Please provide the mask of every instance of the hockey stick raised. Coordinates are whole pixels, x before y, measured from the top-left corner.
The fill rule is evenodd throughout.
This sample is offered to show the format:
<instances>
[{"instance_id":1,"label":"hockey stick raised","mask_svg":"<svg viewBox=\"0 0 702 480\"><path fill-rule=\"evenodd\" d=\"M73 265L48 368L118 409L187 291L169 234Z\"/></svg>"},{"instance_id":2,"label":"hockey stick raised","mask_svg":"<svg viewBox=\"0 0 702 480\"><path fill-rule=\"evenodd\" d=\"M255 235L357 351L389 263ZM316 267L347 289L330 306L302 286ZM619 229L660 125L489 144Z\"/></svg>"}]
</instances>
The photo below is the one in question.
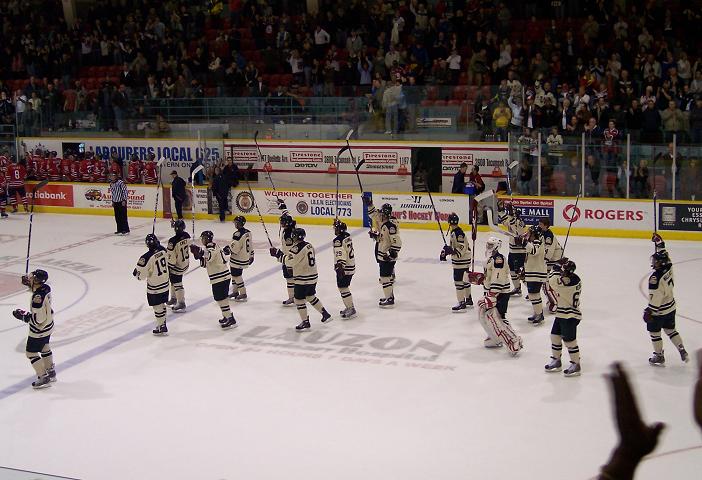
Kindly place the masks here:
<instances>
[{"instance_id":1,"label":"hockey stick raised","mask_svg":"<svg viewBox=\"0 0 702 480\"><path fill-rule=\"evenodd\" d=\"M156 197L155 200L154 212L152 230L152 234L155 234L155 227L158 208L159 198L159 194L162 187L162 167L165 162L165 157L161 157L157 163L158 169L157 177L158 176Z\"/></svg>"},{"instance_id":2,"label":"hockey stick raised","mask_svg":"<svg viewBox=\"0 0 702 480\"><path fill-rule=\"evenodd\" d=\"M435 218L439 227L444 245L445 246L447 246L446 238L444 234L439 215L434 203L428 183L428 181L425 181L425 186L430 199Z\"/></svg>"},{"instance_id":3,"label":"hockey stick raised","mask_svg":"<svg viewBox=\"0 0 702 480\"><path fill-rule=\"evenodd\" d=\"M340 162L340 157L347 149L348 151L348 146L343 146L338 152L336 156L336 189L335 202L336 206L335 215L335 220L338 219L339 203L339 184Z\"/></svg>"},{"instance_id":4,"label":"hockey stick raised","mask_svg":"<svg viewBox=\"0 0 702 480\"><path fill-rule=\"evenodd\" d=\"M280 201L277 190L273 181L271 173L264 167L263 170L266 171L267 177L272 187L274 195L279 203ZM254 135L254 140L258 155L259 162L263 162L263 156L257 139L258 137L259 131L257 130Z\"/></svg>"},{"instance_id":5,"label":"hockey stick raised","mask_svg":"<svg viewBox=\"0 0 702 480\"><path fill-rule=\"evenodd\" d=\"M573 221L574 221L579 214L579 212L577 208L578 204L580 198L582 193L580 189L579 189L574 206L573 210L570 216L569 225L566 237L563 246L561 258L565 257L564 256L569 237Z\"/></svg>"},{"instance_id":6,"label":"hockey stick raised","mask_svg":"<svg viewBox=\"0 0 702 480\"><path fill-rule=\"evenodd\" d=\"M191 200L192 222L192 241L195 242L195 216L196 196L196 192L194 180L196 174L204 170L204 166L200 165L191 172L191 187L192 191Z\"/></svg>"},{"instance_id":7,"label":"hockey stick raised","mask_svg":"<svg viewBox=\"0 0 702 480\"><path fill-rule=\"evenodd\" d=\"M267 238L269 244L272 249L273 245L259 207L255 199L250 183L248 179L249 175L252 171L254 165L250 165L247 170L245 177L245 181L248 189L251 196L251 200L255 207Z\"/></svg>"},{"instance_id":8,"label":"hockey stick raised","mask_svg":"<svg viewBox=\"0 0 702 480\"><path fill-rule=\"evenodd\" d=\"M469 208L471 223L471 230L472 248L473 254L472 256L471 271L474 271L475 257L475 244L477 237L477 201L471 198Z\"/></svg>"},{"instance_id":9,"label":"hockey stick raised","mask_svg":"<svg viewBox=\"0 0 702 480\"><path fill-rule=\"evenodd\" d=\"M365 159L363 159L357 164L350 145L349 140L352 134L353 134L353 130L350 130L347 135L346 138L347 145L350 156L351 161L356 175L359 188L360 192L364 194L364 191L360 177L359 171L364 162L365 164Z\"/></svg>"},{"instance_id":10,"label":"hockey stick raised","mask_svg":"<svg viewBox=\"0 0 702 480\"><path fill-rule=\"evenodd\" d=\"M36 192L48 184L48 180L43 180L36 185L32 190L30 212L29 226L27 248L26 260L25 269L25 276L29 271L29 266L31 243L32 234L33 218L33 213L35 202Z\"/></svg>"}]
</instances>

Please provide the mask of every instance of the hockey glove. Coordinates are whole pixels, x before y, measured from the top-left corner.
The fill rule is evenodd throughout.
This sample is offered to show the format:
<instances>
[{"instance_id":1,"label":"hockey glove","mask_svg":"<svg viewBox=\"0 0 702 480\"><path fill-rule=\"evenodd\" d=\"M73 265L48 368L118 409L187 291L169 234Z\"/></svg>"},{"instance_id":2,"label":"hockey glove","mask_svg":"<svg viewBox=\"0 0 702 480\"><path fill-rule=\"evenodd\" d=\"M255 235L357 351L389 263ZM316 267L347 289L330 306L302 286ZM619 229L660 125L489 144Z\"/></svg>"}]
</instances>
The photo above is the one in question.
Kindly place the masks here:
<instances>
[{"instance_id":1,"label":"hockey glove","mask_svg":"<svg viewBox=\"0 0 702 480\"><path fill-rule=\"evenodd\" d=\"M139 278L139 272L137 268L134 268L133 272L133 276L137 278Z\"/></svg>"},{"instance_id":2,"label":"hockey glove","mask_svg":"<svg viewBox=\"0 0 702 480\"><path fill-rule=\"evenodd\" d=\"M379 233L373 230L369 230L369 236L372 240L377 241L378 241L379 235Z\"/></svg>"},{"instance_id":3,"label":"hockey glove","mask_svg":"<svg viewBox=\"0 0 702 480\"><path fill-rule=\"evenodd\" d=\"M519 267L521 268L517 271L517 275L520 281L525 281L525 271L523 267Z\"/></svg>"},{"instance_id":4,"label":"hockey glove","mask_svg":"<svg viewBox=\"0 0 702 480\"><path fill-rule=\"evenodd\" d=\"M367 206L367 207L372 205L372 201L371 197L367 196L362 196L362 200L364 205Z\"/></svg>"},{"instance_id":5,"label":"hockey glove","mask_svg":"<svg viewBox=\"0 0 702 480\"><path fill-rule=\"evenodd\" d=\"M441 262L445 262L447 259L447 257L444 251L443 250L440 254L439 258Z\"/></svg>"},{"instance_id":6,"label":"hockey glove","mask_svg":"<svg viewBox=\"0 0 702 480\"><path fill-rule=\"evenodd\" d=\"M29 312L25 311L21 309L17 309L13 311L13 316L18 319L23 321L23 322L27 323L31 320L32 314Z\"/></svg>"},{"instance_id":7,"label":"hockey glove","mask_svg":"<svg viewBox=\"0 0 702 480\"><path fill-rule=\"evenodd\" d=\"M476 285L482 285L484 281L484 274L479 272L470 272L468 273L469 283Z\"/></svg>"},{"instance_id":8,"label":"hockey glove","mask_svg":"<svg viewBox=\"0 0 702 480\"><path fill-rule=\"evenodd\" d=\"M662 237L659 234L655 233L652 236L652 242L653 242L657 245L663 242L663 241Z\"/></svg>"},{"instance_id":9,"label":"hockey glove","mask_svg":"<svg viewBox=\"0 0 702 480\"><path fill-rule=\"evenodd\" d=\"M335 271L336 271L337 275L341 276L345 275L345 268L343 263L341 262L337 262L334 267Z\"/></svg>"},{"instance_id":10,"label":"hockey glove","mask_svg":"<svg viewBox=\"0 0 702 480\"><path fill-rule=\"evenodd\" d=\"M276 248L274 247L270 247L269 252L272 257L278 258L278 255L280 251Z\"/></svg>"},{"instance_id":11,"label":"hockey glove","mask_svg":"<svg viewBox=\"0 0 702 480\"><path fill-rule=\"evenodd\" d=\"M443 248L443 252L446 256L455 254L455 250L450 246L446 245Z\"/></svg>"},{"instance_id":12,"label":"hockey glove","mask_svg":"<svg viewBox=\"0 0 702 480\"><path fill-rule=\"evenodd\" d=\"M645 323L649 323L651 321L652 317L652 313L650 309L648 307L644 309L643 315L643 319Z\"/></svg>"},{"instance_id":13,"label":"hockey glove","mask_svg":"<svg viewBox=\"0 0 702 480\"><path fill-rule=\"evenodd\" d=\"M248 264L251 265L254 263L254 256L253 251L252 253L249 260Z\"/></svg>"},{"instance_id":14,"label":"hockey glove","mask_svg":"<svg viewBox=\"0 0 702 480\"><path fill-rule=\"evenodd\" d=\"M28 275L22 275L21 280L22 285L28 286L28 287L30 286L29 277Z\"/></svg>"},{"instance_id":15,"label":"hockey glove","mask_svg":"<svg viewBox=\"0 0 702 480\"><path fill-rule=\"evenodd\" d=\"M231 250L229 246L225 246L222 250L225 255L231 255Z\"/></svg>"},{"instance_id":16,"label":"hockey glove","mask_svg":"<svg viewBox=\"0 0 702 480\"><path fill-rule=\"evenodd\" d=\"M287 210L287 207L284 201L279 199L277 200L278 204L278 208L281 210Z\"/></svg>"},{"instance_id":17,"label":"hockey glove","mask_svg":"<svg viewBox=\"0 0 702 480\"><path fill-rule=\"evenodd\" d=\"M203 250L195 244L191 244L190 247L191 252L193 256L196 260L200 260L203 259Z\"/></svg>"},{"instance_id":18,"label":"hockey glove","mask_svg":"<svg viewBox=\"0 0 702 480\"><path fill-rule=\"evenodd\" d=\"M390 249L388 256L392 259L392 261L396 260L398 256L398 252L395 250Z\"/></svg>"}]
</instances>

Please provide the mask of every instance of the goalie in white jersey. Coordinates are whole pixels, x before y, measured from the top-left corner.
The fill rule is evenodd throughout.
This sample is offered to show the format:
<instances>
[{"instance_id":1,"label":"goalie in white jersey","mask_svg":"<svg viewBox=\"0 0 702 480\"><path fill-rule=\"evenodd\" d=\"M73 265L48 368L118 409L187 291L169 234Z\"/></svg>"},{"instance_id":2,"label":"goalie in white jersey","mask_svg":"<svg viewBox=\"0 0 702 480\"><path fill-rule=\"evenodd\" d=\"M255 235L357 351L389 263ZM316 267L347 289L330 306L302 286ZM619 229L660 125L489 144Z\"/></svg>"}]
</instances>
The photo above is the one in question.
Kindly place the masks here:
<instances>
[{"instance_id":1,"label":"goalie in white jersey","mask_svg":"<svg viewBox=\"0 0 702 480\"><path fill-rule=\"evenodd\" d=\"M237 302L246 302L248 298L243 276L243 270L249 267L254 262L254 251L252 245L252 241L251 232L244 227L246 220L244 216L237 216L233 219L236 230L233 234L230 246L230 271L232 279L232 291L229 296Z\"/></svg>"},{"instance_id":2,"label":"goalie in white jersey","mask_svg":"<svg viewBox=\"0 0 702 480\"><path fill-rule=\"evenodd\" d=\"M54 328L51 289L46 283L48 279L48 273L44 270L38 269L22 277L22 284L28 287L31 291L30 311L17 309L12 312L14 317L28 324L29 330L25 352L37 376L36 380L32 384L33 388L38 389L48 387L51 383L56 381L56 375L50 343L50 338Z\"/></svg>"},{"instance_id":3,"label":"goalie in white jersey","mask_svg":"<svg viewBox=\"0 0 702 480\"><path fill-rule=\"evenodd\" d=\"M204 250L195 244L191 244L191 251L194 258L200 261L201 266L206 267L211 285L213 296L221 311L222 317L219 321L219 325L223 330L237 327L237 323L234 317L230 306L229 291L231 276L227 259L225 255L229 255L229 247L220 248L214 240L214 235L212 231L203 231L200 237L201 241L204 246Z\"/></svg>"},{"instance_id":4,"label":"goalie in white jersey","mask_svg":"<svg viewBox=\"0 0 702 480\"><path fill-rule=\"evenodd\" d=\"M166 250L160 243L157 237L152 234L148 234L145 238L145 243L149 250L139 258L136 268L133 271L133 276L140 280L146 280L147 284L147 299L148 305L154 309L154 315L156 324L156 328L152 331L153 334L159 336L167 335L168 331L166 321L166 302L168 301L169 289L169 272L168 268Z\"/></svg>"},{"instance_id":5,"label":"goalie in white jersey","mask_svg":"<svg viewBox=\"0 0 702 480\"><path fill-rule=\"evenodd\" d=\"M486 246L486 257L485 274L475 273L469 274L470 281L477 285L482 284L486 295L478 301L479 313L479 322L489 337L484 342L485 348L499 348L505 344L512 355L516 355L523 347L522 339L515 332L509 324L505 317L511 289L511 284L508 264L504 257L499 251L502 241L495 237L489 237Z\"/></svg>"},{"instance_id":6,"label":"goalie in white jersey","mask_svg":"<svg viewBox=\"0 0 702 480\"><path fill-rule=\"evenodd\" d=\"M294 228L291 237L294 243L287 254L277 249L276 256L285 267L291 269L294 283L294 299L301 322L295 327L297 331L309 330L311 326L309 320L306 303L310 303L322 316L321 320L323 324L332 320L332 316L326 310L321 302L316 296L316 286L318 278L315 250L311 243L305 242L306 232L301 228Z\"/></svg>"},{"instance_id":7,"label":"goalie in white jersey","mask_svg":"<svg viewBox=\"0 0 702 480\"><path fill-rule=\"evenodd\" d=\"M349 288L355 271L355 256L352 239L347 230L347 225L340 220L336 219L333 224L335 235L333 243L334 255L334 268L336 273L337 285L345 307L340 313L341 318L348 319L354 317L357 313L354 306L352 294Z\"/></svg>"},{"instance_id":8,"label":"goalie in white jersey","mask_svg":"<svg viewBox=\"0 0 702 480\"><path fill-rule=\"evenodd\" d=\"M464 231L459 225L459 218L456 213L452 213L448 216L449 232L449 244L444 246L440 256L440 261L446 261L447 256L451 256L451 260L453 268L453 279L458 303L451 309L455 313L465 312L468 306L473 306L473 302L471 294L471 285L468 280L467 275L471 267L472 253L469 243Z\"/></svg>"},{"instance_id":9,"label":"goalie in white jersey","mask_svg":"<svg viewBox=\"0 0 702 480\"><path fill-rule=\"evenodd\" d=\"M651 259L651 266L653 270L648 280L649 300L643 316L651 339L654 351L652 357L649 358L649 364L656 366L664 366L665 362L661 332L663 330L677 349L683 362L689 362L689 356L683 345L682 339L676 329L675 319L676 311L676 304L674 296L674 280L672 264L661 235L654 234L652 240L655 244L655 252Z\"/></svg>"},{"instance_id":10,"label":"goalie in white jersey","mask_svg":"<svg viewBox=\"0 0 702 480\"><path fill-rule=\"evenodd\" d=\"M170 285L170 300L166 303L172 307L173 312L185 312L186 308L185 299L185 293L182 278L189 268L189 264L191 237L187 232L185 222L181 219L173 221L172 226L176 234L169 239L167 246L167 254Z\"/></svg>"},{"instance_id":11,"label":"goalie in white jersey","mask_svg":"<svg viewBox=\"0 0 702 480\"><path fill-rule=\"evenodd\" d=\"M574 262L562 257L559 262L553 264L548 277L548 282L557 299L557 307L551 333L551 360L545 367L546 372L559 372L562 368L561 356L563 342L568 350L571 365L563 372L566 377L579 376L581 372L579 347L577 341L577 327L581 320L580 299L582 288L581 280L575 272L576 266Z\"/></svg>"}]
</instances>

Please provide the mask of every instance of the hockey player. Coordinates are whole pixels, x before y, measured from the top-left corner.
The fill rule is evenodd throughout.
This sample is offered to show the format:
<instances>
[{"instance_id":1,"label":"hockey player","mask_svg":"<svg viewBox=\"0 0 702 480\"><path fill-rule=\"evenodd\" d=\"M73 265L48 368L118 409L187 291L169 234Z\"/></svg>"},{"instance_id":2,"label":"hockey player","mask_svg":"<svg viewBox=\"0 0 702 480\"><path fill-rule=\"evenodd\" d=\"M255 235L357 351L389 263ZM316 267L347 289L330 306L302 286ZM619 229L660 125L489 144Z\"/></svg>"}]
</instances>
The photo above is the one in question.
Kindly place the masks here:
<instances>
[{"instance_id":1,"label":"hockey player","mask_svg":"<svg viewBox=\"0 0 702 480\"><path fill-rule=\"evenodd\" d=\"M96 155L93 160L93 181L99 183L103 183L107 182L107 166L105 160Z\"/></svg>"},{"instance_id":2,"label":"hockey player","mask_svg":"<svg viewBox=\"0 0 702 480\"><path fill-rule=\"evenodd\" d=\"M526 255L526 250L524 245L523 236L527 231L527 228L512 204L501 201L497 204L500 210L499 217L499 222L505 226L511 234L510 237L508 261L511 279L514 287L510 294L513 295L521 296L521 282L519 276L519 272L524 266Z\"/></svg>"},{"instance_id":3,"label":"hockey player","mask_svg":"<svg viewBox=\"0 0 702 480\"><path fill-rule=\"evenodd\" d=\"M305 242L306 232L301 228L295 228L291 235L293 244L288 253L284 255L281 250L277 250L276 257L288 268L292 270L294 285L294 300L302 322L294 328L298 331L305 331L311 328L307 311L306 303L310 303L322 316L321 323L326 323L332 320L332 316L326 310L321 302L316 296L316 287L318 276L316 264L315 249L310 243Z\"/></svg>"},{"instance_id":4,"label":"hockey player","mask_svg":"<svg viewBox=\"0 0 702 480\"><path fill-rule=\"evenodd\" d=\"M394 293L393 288L395 280L394 275L394 269L402 244L399 232L399 225L396 219L392 215L392 205L385 203L379 211L375 208L370 197L362 197L368 208L368 213L371 218L379 227L377 231L371 229L369 232L370 237L376 242L375 247L375 254L379 267L380 276L379 281L382 286L384 297L379 300L379 306L382 308L392 308L395 303Z\"/></svg>"},{"instance_id":5,"label":"hockey player","mask_svg":"<svg viewBox=\"0 0 702 480\"><path fill-rule=\"evenodd\" d=\"M233 234L230 246L230 271L232 278L232 293L228 296L238 302L246 302L248 298L243 276L243 270L249 267L254 262L254 251L252 247L252 241L251 232L244 227L246 220L244 216L237 216L233 219L236 230Z\"/></svg>"},{"instance_id":6,"label":"hockey player","mask_svg":"<svg viewBox=\"0 0 702 480\"><path fill-rule=\"evenodd\" d=\"M352 239L347 230L347 225L336 218L333 225L335 236L333 243L334 257L334 267L336 274L337 285L345 307L340 313L341 318L346 319L352 319L357 313L353 302L353 298L349 288L355 271L355 257Z\"/></svg>"},{"instance_id":7,"label":"hockey player","mask_svg":"<svg viewBox=\"0 0 702 480\"><path fill-rule=\"evenodd\" d=\"M186 307L183 283L182 278L189 268L189 248L191 241L191 237L187 232L184 220L177 220L172 223L172 227L176 234L168 240L167 249L167 253L170 287L170 298L166 304L172 307L173 312L185 312Z\"/></svg>"},{"instance_id":8,"label":"hockey player","mask_svg":"<svg viewBox=\"0 0 702 480\"><path fill-rule=\"evenodd\" d=\"M210 281L214 300L216 301L222 313L223 318L218 321L223 330L232 328L238 326L230 307L229 296L228 297L231 275L225 255L230 254L228 245L221 249L214 240L214 236L212 231L203 231L200 238L205 250L192 243L190 248L194 258L200 261L202 267L206 267Z\"/></svg>"},{"instance_id":9,"label":"hockey player","mask_svg":"<svg viewBox=\"0 0 702 480\"><path fill-rule=\"evenodd\" d=\"M468 306L473 306L473 302L471 294L471 286L467 279L467 274L471 266L472 257L472 253L465 234L459 225L459 216L455 213L451 213L448 218L450 236L449 245L445 245L440 255L440 261L446 261L447 256L451 256L453 268L453 276L457 299L458 303L451 309L455 313L465 312Z\"/></svg>"},{"instance_id":10,"label":"hockey player","mask_svg":"<svg viewBox=\"0 0 702 480\"><path fill-rule=\"evenodd\" d=\"M151 184L156 185L158 182L158 170L159 168L155 160L155 155L150 153L148 160L144 163L142 172L144 184Z\"/></svg>"},{"instance_id":11,"label":"hockey player","mask_svg":"<svg viewBox=\"0 0 702 480\"><path fill-rule=\"evenodd\" d=\"M296 226L296 222L289 214L285 203L279 199L278 206L282 213L280 218L281 234L280 232L281 245L281 249L284 258L293 246L292 233ZM286 307L295 305L294 298L294 285L292 273L283 260L282 267L283 276L286 282L288 298L282 302L282 306ZM270 247L270 256L277 257L278 248Z\"/></svg>"},{"instance_id":12,"label":"hockey player","mask_svg":"<svg viewBox=\"0 0 702 480\"><path fill-rule=\"evenodd\" d=\"M67 182L71 180L71 170L72 160L73 156L67 152L65 157L60 161L60 165L59 170L60 168L61 181Z\"/></svg>"},{"instance_id":13,"label":"hockey player","mask_svg":"<svg viewBox=\"0 0 702 480\"><path fill-rule=\"evenodd\" d=\"M61 181L61 177L60 166L61 159L56 158L56 152L51 152L50 158L48 159L47 166L47 177L51 182Z\"/></svg>"},{"instance_id":14,"label":"hockey player","mask_svg":"<svg viewBox=\"0 0 702 480\"><path fill-rule=\"evenodd\" d=\"M523 347L522 339L514 331L505 318L510 295L509 267L504 257L499 251L502 241L495 237L490 237L486 244L486 258L485 273L470 272L469 277L471 283L483 285L485 296L478 302L479 312L479 320L488 336L483 343L486 348L498 348L505 344L512 355L516 355Z\"/></svg>"},{"instance_id":15,"label":"hockey player","mask_svg":"<svg viewBox=\"0 0 702 480\"><path fill-rule=\"evenodd\" d=\"M22 284L28 287L32 293L30 311L19 309L13 310L13 316L29 325L29 332L26 344L26 355L29 359L37 375L37 379L32 384L33 388L38 389L48 387L50 383L56 381L56 375L52 352L50 346L50 338L54 325L50 286L46 284L48 280L48 272L38 269L22 277Z\"/></svg>"},{"instance_id":16,"label":"hockey player","mask_svg":"<svg viewBox=\"0 0 702 480\"><path fill-rule=\"evenodd\" d=\"M561 371L562 367L561 359L562 343L565 343L570 359L570 365L564 372L565 377L579 376L581 372L580 355L577 340L577 327L582 317L579 306L581 293L581 280L575 272L576 267L575 263L563 257L559 262L553 264L548 276L548 283L555 293L557 300L557 307L556 314L551 331L551 360L545 367L545 372L556 372Z\"/></svg>"},{"instance_id":17,"label":"hockey player","mask_svg":"<svg viewBox=\"0 0 702 480\"><path fill-rule=\"evenodd\" d=\"M139 159L137 155L132 155L132 157L128 164L127 171L127 183L132 184L137 184L142 183L141 179L142 173L142 163Z\"/></svg>"},{"instance_id":18,"label":"hockey player","mask_svg":"<svg viewBox=\"0 0 702 480\"><path fill-rule=\"evenodd\" d=\"M80 182L81 175L80 170L80 163L81 161L77 159L73 156L71 156L71 161L69 174L69 178L71 182Z\"/></svg>"},{"instance_id":19,"label":"hockey player","mask_svg":"<svg viewBox=\"0 0 702 480\"><path fill-rule=\"evenodd\" d=\"M80 181L85 182L91 182L93 175L93 162L91 158L89 158L89 154L86 154L85 158L82 159L79 164L79 173Z\"/></svg>"},{"instance_id":20,"label":"hockey player","mask_svg":"<svg viewBox=\"0 0 702 480\"><path fill-rule=\"evenodd\" d=\"M544 320L542 299L540 293L545 282L547 282L547 274L546 263L544 258L545 250L541 228L537 225L533 225L525 236L527 257L523 269L524 279L527 284L528 297L532 305L534 314L527 319L535 326L540 325Z\"/></svg>"},{"instance_id":21,"label":"hockey player","mask_svg":"<svg viewBox=\"0 0 702 480\"><path fill-rule=\"evenodd\" d=\"M133 276L140 280L146 280L147 284L147 304L153 308L156 326L152 333L157 336L163 336L168 334L166 322L166 303L168 299L169 285L169 274L166 249L162 246L157 238L154 234L148 234L145 238L145 243L149 250L139 258L137 265L133 271Z\"/></svg>"},{"instance_id":22,"label":"hockey player","mask_svg":"<svg viewBox=\"0 0 702 480\"><path fill-rule=\"evenodd\" d=\"M25 182L27 175L26 167L15 159L14 158L12 163L8 166L7 173L9 203L13 208L13 212L17 213L17 196L19 196L22 202L25 213L28 211L28 202L26 193Z\"/></svg>"},{"instance_id":23,"label":"hockey player","mask_svg":"<svg viewBox=\"0 0 702 480\"><path fill-rule=\"evenodd\" d=\"M549 217L544 217L539 219L538 223L543 233L544 252L544 256L546 263L548 274L563 256L563 249L557 238L550 229L551 223ZM549 312L554 313L557 308L557 297L554 291L550 286L549 281L544 284L543 290L547 298Z\"/></svg>"},{"instance_id":24,"label":"hockey player","mask_svg":"<svg viewBox=\"0 0 702 480\"><path fill-rule=\"evenodd\" d=\"M688 363L689 357L683 345L682 339L676 329L675 323L676 305L673 292L674 282L672 264L661 235L654 234L652 240L655 245L655 252L651 258L651 266L653 270L649 278L648 286L649 292L649 302L644 312L643 318L646 323L654 349L653 355L649 359L650 364L656 366L665 366L665 361L661 331L663 330L678 350L682 361Z\"/></svg>"},{"instance_id":25,"label":"hockey player","mask_svg":"<svg viewBox=\"0 0 702 480\"><path fill-rule=\"evenodd\" d=\"M7 181L4 172L0 171L0 218L7 218L8 214L6 213L7 195Z\"/></svg>"}]
</instances>

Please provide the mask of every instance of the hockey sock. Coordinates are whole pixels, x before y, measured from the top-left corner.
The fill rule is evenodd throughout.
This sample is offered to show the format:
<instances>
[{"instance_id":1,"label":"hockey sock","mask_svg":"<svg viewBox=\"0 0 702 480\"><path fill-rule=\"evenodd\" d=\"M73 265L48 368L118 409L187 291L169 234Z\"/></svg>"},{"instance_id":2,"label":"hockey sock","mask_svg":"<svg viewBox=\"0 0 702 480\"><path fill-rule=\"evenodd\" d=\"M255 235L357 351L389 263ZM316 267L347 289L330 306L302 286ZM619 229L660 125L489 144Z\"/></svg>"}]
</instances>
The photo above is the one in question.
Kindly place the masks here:
<instances>
[{"instance_id":1,"label":"hockey sock","mask_svg":"<svg viewBox=\"0 0 702 480\"><path fill-rule=\"evenodd\" d=\"M470 283L464 282L464 290L463 288L464 300L468 301L466 300L471 297L471 287Z\"/></svg>"},{"instance_id":2,"label":"hockey sock","mask_svg":"<svg viewBox=\"0 0 702 480\"><path fill-rule=\"evenodd\" d=\"M393 297L393 283L391 277L381 277L380 282L382 286L384 298L389 298Z\"/></svg>"},{"instance_id":3,"label":"hockey sock","mask_svg":"<svg viewBox=\"0 0 702 480\"><path fill-rule=\"evenodd\" d=\"M176 298L175 291L175 284L173 283L170 284L169 293L169 299L173 299Z\"/></svg>"},{"instance_id":4,"label":"hockey sock","mask_svg":"<svg viewBox=\"0 0 702 480\"><path fill-rule=\"evenodd\" d=\"M514 286L514 289L520 289L521 287L521 283L518 276L516 272L511 271L510 274L513 286Z\"/></svg>"},{"instance_id":5,"label":"hockey sock","mask_svg":"<svg viewBox=\"0 0 702 480\"><path fill-rule=\"evenodd\" d=\"M534 313L536 316L543 314L543 306L541 297L540 293L529 293L528 296L532 304Z\"/></svg>"},{"instance_id":6,"label":"hockey sock","mask_svg":"<svg viewBox=\"0 0 702 480\"><path fill-rule=\"evenodd\" d=\"M175 285L175 297L178 304L181 304L185 303L184 294L184 289L182 285L182 283Z\"/></svg>"},{"instance_id":7,"label":"hockey sock","mask_svg":"<svg viewBox=\"0 0 702 480\"><path fill-rule=\"evenodd\" d=\"M237 276L232 278L236 289L239 295L246 295L246 290L243 278L242 276Z\"/></svg>"},{"instance_id":8,"label":"hockey sock","mask_svg":"<svg viewBox=\"0 0 702 480\"><path fill-rule=\"evenodd\" d=\"M351 293L349 289L345 287L343 287L339 289L342 299L343 302L346 308L352 308L353 306L353 298Z\"/></svg>"},{"instance_id":9,"label":"hockey sock","mask_svg":"<svg viewBox=\"0 0 702 480\"><path fill-rule=\"evenodd\" d=\"M37 377L41 377L46 374L46 370L44 364L41 360L41 356L37 353L33 352L27 352L26 354L30 361L37 375Z\"/></svg>"},{"instance_id":10,"label":"hockey sock","mask_svg":"<svg viewBox=\"0 0 702 480\"><path fill-rule=\"evenodd\" d=\"M44 369L47 371L53 368L53 366L54 368L52 351L49 349L41 352L41 356L43 363Z\"/></svg>"},{"instance_id":11,"label":"hockey sock","mask_svg":"<svg viewBox=\"0 0 702 480\"><path fill-rule=\"evenodd\" d=\"M321 301L315 296L307 296L305 301L309 302L320 314L324 309L324 307Z\"/></svg>"},{"instance_id":12,"label":"hockey sock","mask_svg":"<svg viewBox=\"0 0 702 480\"><path fill-rule=\"evenodd\" d=\"M456 292L456 295L458 302L462 302L466 299L464 292L465 287L463 282L461 281L454 281L455 288Z\"/></svg>"},{"instance_id":13,"label":"hockey sock","mask_svg":"<svg viewBox=\"0 0 702 480\"><path fill-rule=\"evenodd\" d=\"M287 289L288 299L293 299L294 297L294 284L292 281L292 280L287 282Z\"/></svg>"},{"instance_id":14,"label":"hockey sock","mask_svg":"<svg viewBox=\"0 0 702 480\"><path fill-rule=\"evenodd\" d=\"M157 305L153 306L155 320L158 327L162 326L166 321L166 307L164 303Z\"/></svg>"},{"instance_id":15,"label":"hockey sock","mask_svg":"<svg viewBox=\"0 0 702 480\"><path fill-rule=\"evenodd\" d=\"M654 351L655 353L659 353L659 354L663 353L662 343L662 339L660 333L660 331L656 332L650 332L650 337L653 345Z\"/></svg>"},{"instance_id":16,"label":"hockey sock","mask_svg":"<svg viewBox=\"0 0 702 480\"><path fill-rule=\"evenodd\" d=\"M664 331L668 336L670 340L676 347L679 350L683 348L683 343L681 338L678 332L674 329L664 329Z\"/></svg>"},{"instance_id":17,"label":"hockey sock","mask_svg":"<svg viewBox=\"0 0 702 480\"><path fill-rule=\"evenodd\" d=\"M217 301L217 303L221 311L224 318L232 318L233 316L232 312L231 312L229 300L227 297L226 299Z\"/></svg>"},{"instance_id":18,"label":"hockey sock","mask_svg":"<svg viewBox=\"0 0 702 480\"><path fill-rule=\"evenodd\" d=\"M551 337L551 356L555 358L560 359L562 354L562 338L560 335L556 335L552 334Z\"/></svg>"},{"instance_id":19,"label":"hockey sock","mask_svg":"<svg viewBox=\"0 0 702 480\"><path fill-rule=\"evenodd\" d=\"M569 342L565 342L565 344L568 349L569 356L571 361L578 364L580 363L580 357L579 348L577 343L577 339Z\"/></svg>"},{"instance_id":20,"label":"hockey sock","mask_svg":"<svg viewBox=\"0 0 702 480\"><path fill-rule=\"evenodd\" d=\"M296 297L295 302L298 313L302 321L308 320L308 316L306 304L306 300L304 299L297 299Z\"/></svg>"}]
</instances>

